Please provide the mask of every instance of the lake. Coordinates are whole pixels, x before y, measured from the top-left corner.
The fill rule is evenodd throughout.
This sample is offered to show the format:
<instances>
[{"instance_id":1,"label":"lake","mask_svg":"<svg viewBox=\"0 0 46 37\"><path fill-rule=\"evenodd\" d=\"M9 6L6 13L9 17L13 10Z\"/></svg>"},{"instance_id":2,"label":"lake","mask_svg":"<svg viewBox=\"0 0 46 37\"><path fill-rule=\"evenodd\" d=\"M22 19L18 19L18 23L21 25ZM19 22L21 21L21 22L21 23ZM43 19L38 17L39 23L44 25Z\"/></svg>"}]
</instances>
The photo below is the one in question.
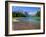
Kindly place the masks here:
<instances>
[{"instance_id":1,"label":"lake","mask_svg":"<svg viewBox=\"0 0 46 37\"><path fill-rule=\"evenodd\" d=\"M15 19L18 20L22 22L31 22L40 23L40 17L22 17Z\"/></svg>"},{"instance_id":2,"label":"lake","mask_svg":"<svg viewBox=\"0 0 46 37\"><path fill-rule=\"evenodd\" d=\"M15 17L17 18L13 18L15 19L19 21L19 22L14 21L16 22L13 21L12 23L14 25L12 26L13 30L25 30L36 29L40 29L40 17Z\"/></svg>"}]
</instances>

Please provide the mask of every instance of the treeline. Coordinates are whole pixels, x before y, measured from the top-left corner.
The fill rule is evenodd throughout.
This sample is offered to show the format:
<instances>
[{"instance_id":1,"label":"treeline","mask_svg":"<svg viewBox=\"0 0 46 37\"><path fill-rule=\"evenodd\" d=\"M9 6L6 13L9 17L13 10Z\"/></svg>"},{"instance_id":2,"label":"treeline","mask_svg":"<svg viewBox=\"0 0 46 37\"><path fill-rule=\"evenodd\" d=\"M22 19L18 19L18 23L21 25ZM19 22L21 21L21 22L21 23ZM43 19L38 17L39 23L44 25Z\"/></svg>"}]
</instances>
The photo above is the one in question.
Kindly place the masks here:
<instances>
[{"instance_id":1,"label":"treeline","mask_svg":"<svg viewBox=\"0 0 46 37\"><path fill-rule=\"evenodd\" d=\"M19 12L15 11L17 12L12 12L12 17L26 17L31 15L27 15L29 14L26 12L24 12L24 13L20 11L21 12L17 11ZM36 15L34 16L40 17L40 11L37 11Z\"/></svg>"},{"instance_id":2,"label":"treeline","mask_svg":"<svg viewBox=\"0 0 46 37\"><path fill-rule=\"evenodd\" d=\"M36 16L40 17L40 11L37 11Z\"/></svg>"},{"instance_id":3,"label":"treeline","mask_svg":"<svg viewBox=\"0 0 46 37\"><path fill-rule=\"evenodd\" d=\"M19 12L12 12L12 16L15 17L26 17L28 15L27 12L23 13L18 11Z\"/></svg>"}]
</instances>

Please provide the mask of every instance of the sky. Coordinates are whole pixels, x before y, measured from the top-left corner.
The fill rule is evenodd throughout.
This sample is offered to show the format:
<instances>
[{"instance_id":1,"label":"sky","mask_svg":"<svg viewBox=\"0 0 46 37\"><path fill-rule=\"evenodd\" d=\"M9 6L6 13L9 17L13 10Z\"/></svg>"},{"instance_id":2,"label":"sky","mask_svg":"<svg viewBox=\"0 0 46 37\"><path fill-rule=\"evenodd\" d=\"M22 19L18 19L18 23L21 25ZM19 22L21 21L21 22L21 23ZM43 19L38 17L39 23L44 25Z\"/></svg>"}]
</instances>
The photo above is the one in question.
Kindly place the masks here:
<instances>
[{"instance_id":1,"label":"sky","mask_svg":"<svg viewBox=\"0 0 46 37\"><path fill-rule=\"evenodd\" d=\"M37 11L40 10L40 7L29 7L17 6L12 6L12 12L19 11L25 12L25 11L29 14L33 15L36 14Z\"/></svg>"}]
</instances>

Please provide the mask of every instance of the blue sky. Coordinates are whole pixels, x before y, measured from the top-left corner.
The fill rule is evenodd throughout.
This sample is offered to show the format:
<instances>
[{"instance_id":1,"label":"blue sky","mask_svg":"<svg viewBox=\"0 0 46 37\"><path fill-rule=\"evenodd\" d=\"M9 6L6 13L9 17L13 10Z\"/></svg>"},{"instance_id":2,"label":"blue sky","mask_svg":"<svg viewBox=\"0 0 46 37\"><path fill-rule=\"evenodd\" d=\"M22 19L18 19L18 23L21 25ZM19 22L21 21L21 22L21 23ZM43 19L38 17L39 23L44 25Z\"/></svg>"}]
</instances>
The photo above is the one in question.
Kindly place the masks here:
<instances>
[{"instance_id":1,"label":"blue sky","mask_svg":"<svg viewBox=\"0 0 46 37\"><path fill-rule=\"evenodd\" d=\"M27 14L36 14L37 11L40 10L40 7L29 7L17 6L13 6L12 9L13 12L17 11L21 11L25 12L25 11L29 13Z\"/></svg>"}]
</instances>

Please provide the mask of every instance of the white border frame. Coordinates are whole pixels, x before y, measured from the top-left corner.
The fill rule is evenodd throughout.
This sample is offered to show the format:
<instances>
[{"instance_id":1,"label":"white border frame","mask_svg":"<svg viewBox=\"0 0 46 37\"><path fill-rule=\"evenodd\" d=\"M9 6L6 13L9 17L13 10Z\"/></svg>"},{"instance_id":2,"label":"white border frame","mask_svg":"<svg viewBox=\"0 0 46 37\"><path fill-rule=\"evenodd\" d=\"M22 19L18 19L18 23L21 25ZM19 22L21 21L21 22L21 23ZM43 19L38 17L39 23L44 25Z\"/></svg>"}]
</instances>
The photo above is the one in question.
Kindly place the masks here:
<instances>
[{"instance_id":1,"label":"white border frame","mask_svg":"<svg viewBox=\"0 0 46 37\"><path fill-rule=\"evenodd\" d=\"M8 27L9 31L9 34L21 34L32 33L40 33L38 32L42 33L43 31L43 6L44 5L40 4L35 5L37 4L32 4L20 3L8 3L8 11L9 19L8 17L9 21L8 24L9 22L9 27L8 25L9 29ZM13 31L12 28L12 6L21 6L26 7L24 6L31 7L40 7L41 9L41 24L40 22L41 28L38 30L23 30Z\"/></svg>"}]
</instances>

